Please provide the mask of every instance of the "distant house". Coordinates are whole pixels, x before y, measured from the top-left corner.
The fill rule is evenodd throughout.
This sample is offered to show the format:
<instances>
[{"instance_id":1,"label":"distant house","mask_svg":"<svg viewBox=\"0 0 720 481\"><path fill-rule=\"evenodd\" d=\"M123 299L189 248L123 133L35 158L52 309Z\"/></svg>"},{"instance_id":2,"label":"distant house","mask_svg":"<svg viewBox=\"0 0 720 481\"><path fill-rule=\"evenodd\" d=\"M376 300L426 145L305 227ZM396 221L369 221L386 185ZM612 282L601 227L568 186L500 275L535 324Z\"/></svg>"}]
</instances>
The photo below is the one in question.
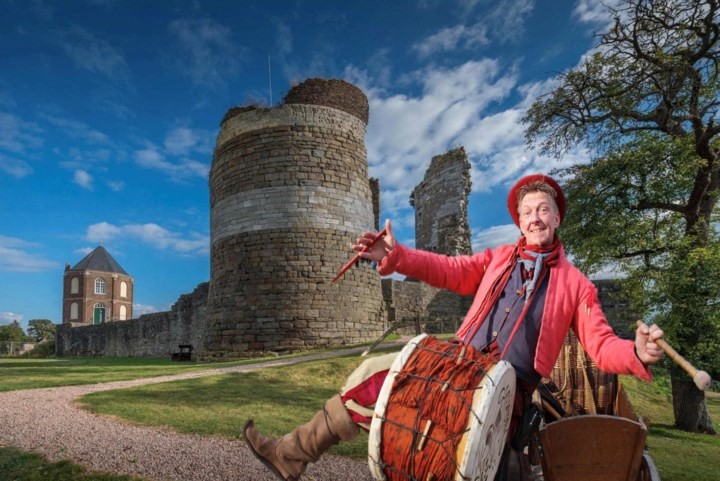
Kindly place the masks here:
<instances>
[{"instance_id":1,"label":"distant house","mask_svg":"<svg viewBox=\"0 0 720 481\"><path fill-rule=\"evenodd\" d=\"M63 284L63 324L99 324L111 321L129 320L133 318L132 308L133 304L134 284L133 278L122 268L103 246L98 246L73 267L66 263Z\"/></svg>"}]
</instances>

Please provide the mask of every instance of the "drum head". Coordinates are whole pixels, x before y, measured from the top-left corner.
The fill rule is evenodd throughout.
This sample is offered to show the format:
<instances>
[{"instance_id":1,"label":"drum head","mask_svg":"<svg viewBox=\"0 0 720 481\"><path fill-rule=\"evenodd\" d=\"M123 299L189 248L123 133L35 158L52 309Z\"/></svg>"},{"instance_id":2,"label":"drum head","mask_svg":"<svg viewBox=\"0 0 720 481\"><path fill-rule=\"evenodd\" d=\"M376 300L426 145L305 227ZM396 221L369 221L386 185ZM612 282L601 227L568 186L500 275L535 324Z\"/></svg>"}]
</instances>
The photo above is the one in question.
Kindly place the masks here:
<instances>
[{"instance_id":1,"label":"drum head","mask_svg":"<svg viewBox=\"0 0 720 481\"><path fill-rule=\"evenodd\" d=\"M481 379L472 397L472 403L469 409L468 424L455 453L456 470L454 479L461 481L492 481L499 466L509 428L515 392L515 373L511 365L505 361L500 361L487 370L486 375ZM368 444L368 457L370 472L376 480L385 481L387 477L383 469L382 448L383 419L387 418L387 411L396 377L403 369L417 347L428 335L422 334L412 340L402 349L393 362L379 394L370 428Z\"/></svg>"},{"instance_id":2,"label":"drum head","mask_svg":"<svg viewBox=\"0 0 720 481\"><path fill-rule=\"evenodd\" d=\"M477 390L473 398L473 414L469 422L469 431L464 437L457 450L457 458L459 462L459 469L455 480L460 481L469 480L492 481L499 466L509 429L515 392L515 375L513 367L507 361L499 361L488 373L483 379L481 383L482 388Z\"/></svg>"}]
</instances>

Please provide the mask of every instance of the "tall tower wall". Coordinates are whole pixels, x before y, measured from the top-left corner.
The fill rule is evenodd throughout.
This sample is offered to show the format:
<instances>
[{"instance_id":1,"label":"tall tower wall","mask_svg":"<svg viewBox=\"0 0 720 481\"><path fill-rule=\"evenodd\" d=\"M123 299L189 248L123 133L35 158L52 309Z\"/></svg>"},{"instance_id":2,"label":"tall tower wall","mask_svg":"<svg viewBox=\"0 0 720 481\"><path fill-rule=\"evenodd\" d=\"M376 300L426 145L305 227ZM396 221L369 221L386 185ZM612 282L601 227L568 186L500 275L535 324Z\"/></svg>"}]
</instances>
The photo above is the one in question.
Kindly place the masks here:
<instances>
[{"instance_id":1,"label":"tall tower wall","mask_svg":"<svg viewBox=\"0 0 720 481\"><path fill-rule=\"evenodd\" d=\"M211 273L208 301L208 323L204 358L248 356L259 352L299 350L361 342L377 337L384 328L383 304L379 276L366 265L349 270L336 284L330 282L339 269L353 254L350 247L357 235L374 224L372 197L367 172L365 138L368 109L367 97L358 89L344 81L312 79L292 88L283 105L272 108L231 109L223 120L217 140L209 181L210 190Z\"/></svg>"},{"instance_id":2,"label":"tall tower wall","mask_svg":"<svg viewBox=\"0 0 720 481\"><path fill-rule=\"evenodd\" d=\"M412 203L415 208L415 229L416 245L418 249L449 255L464 255L472 253L469 224L467 220L468 198L471 189L470 164L463 147L459 147L444 154L433 157L424 179L412 192Z\"/></svg>"}]
</instances>

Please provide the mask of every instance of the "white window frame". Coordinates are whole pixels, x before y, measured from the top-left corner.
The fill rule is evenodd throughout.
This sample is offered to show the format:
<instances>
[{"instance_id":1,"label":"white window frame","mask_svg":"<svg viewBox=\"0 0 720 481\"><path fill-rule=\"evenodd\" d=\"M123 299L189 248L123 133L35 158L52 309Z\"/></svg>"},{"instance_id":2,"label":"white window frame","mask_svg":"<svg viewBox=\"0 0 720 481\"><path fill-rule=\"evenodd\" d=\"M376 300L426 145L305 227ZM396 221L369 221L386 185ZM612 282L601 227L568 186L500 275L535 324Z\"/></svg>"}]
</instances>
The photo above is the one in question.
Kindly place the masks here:
<instances>
[{"instance_id":1,"label":"white window frame","mask_svg":"<svg viewBox=\"0 0 720 481\"><path fill-rule=\"evenodd\" d=\"M103 295L106 294L106 281L102 278L97 278L95 281L95 294L99 294Z\"/></svg>"}]
</instances>

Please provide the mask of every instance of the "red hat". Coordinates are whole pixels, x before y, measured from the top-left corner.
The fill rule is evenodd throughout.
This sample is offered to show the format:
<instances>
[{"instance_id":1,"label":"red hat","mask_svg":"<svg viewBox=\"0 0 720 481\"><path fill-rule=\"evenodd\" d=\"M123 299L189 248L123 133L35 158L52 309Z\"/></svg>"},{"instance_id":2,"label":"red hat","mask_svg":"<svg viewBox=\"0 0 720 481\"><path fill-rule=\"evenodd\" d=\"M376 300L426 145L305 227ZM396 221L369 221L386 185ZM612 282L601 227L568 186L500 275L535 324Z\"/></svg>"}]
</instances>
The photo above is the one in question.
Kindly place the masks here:
<instances>
[{"instance_id":1,"label":"red hat","mask_svg":"<svg viewBox=\"0 0 720 481\"><path fill-rule=\"evenodd\" d=\"M560 219L561 223L566 213L566 200L563 191L557 182L549 176L542 174L536 174L523 177L516 183L510 191L507 202L509 212L516 225L520 226L518 209L517 194L518 190L523 186L536 181L544 182L551 186L555 191L556 193L555 201L559 211Z\"/></svg>"}]
</instances>

